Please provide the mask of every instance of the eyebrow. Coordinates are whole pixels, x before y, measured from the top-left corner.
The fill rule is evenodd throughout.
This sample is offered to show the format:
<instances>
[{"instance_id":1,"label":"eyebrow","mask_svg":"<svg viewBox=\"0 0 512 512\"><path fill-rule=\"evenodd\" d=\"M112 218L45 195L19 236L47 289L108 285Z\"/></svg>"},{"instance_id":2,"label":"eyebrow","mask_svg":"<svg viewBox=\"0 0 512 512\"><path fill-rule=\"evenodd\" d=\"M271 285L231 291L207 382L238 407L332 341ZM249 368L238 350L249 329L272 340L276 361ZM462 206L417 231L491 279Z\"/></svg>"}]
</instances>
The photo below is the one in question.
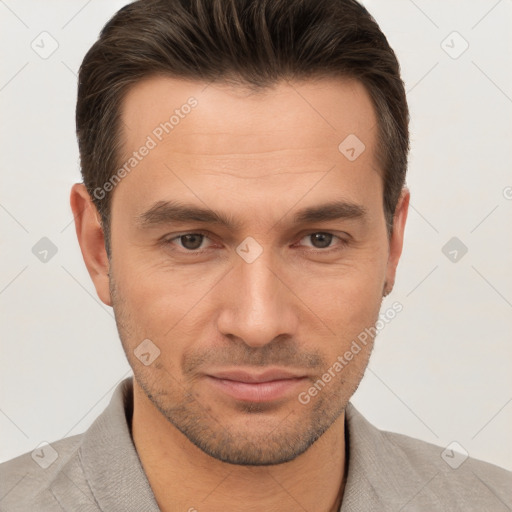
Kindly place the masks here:
<instances>
[{"instance_id":1,"label":"eyebrow","mask_svg":"<svg viewBox=\"0 0 512 512\"><path fill-rule=\"evenodd\" d=\"M221 226L233 231L241 230L243 224L232 216L206 208L176 201L158 201L147 210L136 216L136 223L141 229L145 229L173 223L190 223L195 222ZM292 218L292 224L303 224L343 219L357 219L364 220L367 215L367 209L362 205L342 200L305 208L296 212Z\"/></svg>"}]
</instances>

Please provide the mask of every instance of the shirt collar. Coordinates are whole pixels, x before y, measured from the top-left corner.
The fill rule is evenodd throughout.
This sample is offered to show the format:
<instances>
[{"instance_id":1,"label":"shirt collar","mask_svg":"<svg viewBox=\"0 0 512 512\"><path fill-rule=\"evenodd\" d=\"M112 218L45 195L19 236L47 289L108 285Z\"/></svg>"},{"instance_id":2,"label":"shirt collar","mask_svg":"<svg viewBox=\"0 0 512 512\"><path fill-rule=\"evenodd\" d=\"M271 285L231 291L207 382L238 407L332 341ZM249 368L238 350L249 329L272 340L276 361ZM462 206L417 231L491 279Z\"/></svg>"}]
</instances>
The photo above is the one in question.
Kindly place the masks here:
<instances>
[{"instance_id":1,"label":"shirt collar","mask_svg":"<svg viewBox=\"0 0 512 512\"><path fill-rule=\"evenodd\" d=\"M92 492L101 510L107 510L121 501L125 509L159 512L159 509L134 445L131 433L131 423L133 412L133 389L132 376L121 382L115 390L109 405L85 433L80 452L81 462ZM382 510L382 502L379 498L384 488L389 495L390 487L388 472L382 451L386 444L383 433L372 425L349 402L345 412L345 429L348 463L347 477L340 512L348 512L364 510L369 512Z\"/></svg>"},{"instance_id":2,"label":"shirt collar","mask_svg":"<svg viewBox=\"0 0 512 512\"><path fill-rule=\"evenodd\" d=\"M131 432L131 422L133 411L133 386L131 377L122 381L115 390L109 405L86 432L80 451L81 462L92 492L101 510L133 510L149 512L160 512L158 506L133 443Z\"/></svg>"}]
</instances>

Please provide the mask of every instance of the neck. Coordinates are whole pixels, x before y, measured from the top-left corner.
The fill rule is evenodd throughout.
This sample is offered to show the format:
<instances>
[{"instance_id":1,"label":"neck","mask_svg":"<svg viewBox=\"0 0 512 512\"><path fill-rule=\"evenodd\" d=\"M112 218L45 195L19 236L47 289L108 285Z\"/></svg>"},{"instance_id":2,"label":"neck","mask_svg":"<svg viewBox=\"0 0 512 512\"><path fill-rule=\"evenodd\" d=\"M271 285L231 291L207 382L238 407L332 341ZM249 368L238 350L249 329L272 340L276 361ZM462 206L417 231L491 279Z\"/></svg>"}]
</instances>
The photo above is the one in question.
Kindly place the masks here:
<instances>
[{"instance_id":1,"label":"neck","mask_svg":"<svg viewBox=\"0 0 512 512\"><path fill-rule=\"evenodd\" d=\"M336 512L340 509L346 476L345 455L344 414L305 452L292 461L272 466L242 466L225 463L206 454L194 445L165 418L148 399L134 379L134 406L132 422L132 432L134 443L143 467L161 512L180 510L192 512L222 512L233 509L233 503L240 512L258 512L262 510L270 512L295 512L301 509L322 512Z\"/></svg>"}]
</instances>

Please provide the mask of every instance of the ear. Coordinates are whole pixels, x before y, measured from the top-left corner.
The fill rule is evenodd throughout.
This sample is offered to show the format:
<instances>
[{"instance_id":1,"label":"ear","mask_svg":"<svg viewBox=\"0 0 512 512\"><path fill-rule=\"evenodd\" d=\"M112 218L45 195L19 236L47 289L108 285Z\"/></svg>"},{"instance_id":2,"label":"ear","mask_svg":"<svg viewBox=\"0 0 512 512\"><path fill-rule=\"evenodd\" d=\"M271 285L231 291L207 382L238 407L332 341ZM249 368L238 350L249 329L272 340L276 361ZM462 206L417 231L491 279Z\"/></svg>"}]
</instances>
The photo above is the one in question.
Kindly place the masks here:
<instances>
[{"instance_id":1,"label":"ear","mask_svg":"<svg viewBox=\"0 0 512 512\"><path fill-rule=\"evenodd\" d=\"M389 253L386 274L386 280L384 288L384 296L389 294L393 288L395 282L396 270L402 251L403 246L404 232L408 213L410 197L410 193L408 189L404 187L398 200L393 221L393 229L389 244Z\"/></svg>"},{"instance_id":2,"label":"ear","mask_svg":"<svg viewBox=\"0 0 512 512\"><path fill-rule=\"evenodd\" d=\"M110 266L105 247L104 233L101 225L100 216L84 184L80 183L75 183L71 189L70 202L74 217L76 233L84 261L95 287L98 295L102 302L109 306L112 306L109 284L109 268Z\"/></svg>"}]
</instances>

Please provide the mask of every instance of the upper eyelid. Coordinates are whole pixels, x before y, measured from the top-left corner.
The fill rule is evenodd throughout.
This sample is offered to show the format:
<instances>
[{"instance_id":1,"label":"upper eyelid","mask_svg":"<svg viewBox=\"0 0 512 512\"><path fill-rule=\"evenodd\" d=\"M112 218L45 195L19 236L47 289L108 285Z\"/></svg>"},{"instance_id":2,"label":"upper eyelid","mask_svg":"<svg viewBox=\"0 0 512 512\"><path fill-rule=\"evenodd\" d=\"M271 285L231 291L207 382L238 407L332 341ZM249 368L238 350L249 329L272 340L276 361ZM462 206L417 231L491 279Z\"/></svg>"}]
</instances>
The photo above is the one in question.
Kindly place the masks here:
<instances>
[{"instance_id":1,"label":"upper eyelid","mask_svg":"<svg viewBox=\"0 0 512 512\"><path fill-rule=\"evenodd\" d=\"M336 238L341 239L341 237L340 236L328 231L312 231L314 232L309 232L301 236L300 239L301 240L306 237L311 235L319 233L323 234L327 234L331 235Z\"/></svg>"}]
</instances>

